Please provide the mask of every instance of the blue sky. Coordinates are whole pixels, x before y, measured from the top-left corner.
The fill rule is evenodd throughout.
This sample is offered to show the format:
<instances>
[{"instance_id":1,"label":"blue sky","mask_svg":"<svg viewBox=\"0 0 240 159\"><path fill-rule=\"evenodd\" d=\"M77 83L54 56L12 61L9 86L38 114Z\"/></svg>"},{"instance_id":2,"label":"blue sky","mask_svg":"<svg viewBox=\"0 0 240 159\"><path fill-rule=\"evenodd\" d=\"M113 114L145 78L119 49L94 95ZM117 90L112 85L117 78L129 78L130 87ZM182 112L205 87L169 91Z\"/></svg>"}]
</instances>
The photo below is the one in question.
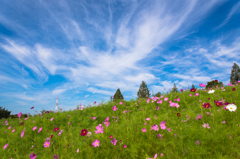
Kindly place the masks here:
<instances>
[{"instance_id":1,"label":"blue sky","mask_svg":"<svg viewBox=\"0 0 240 159\"><path fill-rule=\"evenodd\" d=\"M124 0L116 1L83 0L79 1L75 0L37 1L17 0L2 0L0 8L0 105L15 114L22 113L36 114L35 110L55 110L56 98L59 97L59 107L65 110L75 109L78 104L86 105L110 100L110 96L114 95L118 87L126 100L136 99L141 82L145 81L151 93L165 92L173 87L175 82L178 89L190 87L194 84L198 89L200 83L206 84L210 81L217 79L225 84L230 83L231 70L234 62L240 65L240 1L210 0L206 1L198 0L185 1L155 0L148 1ZM34 106L34 110L29 109Z\"/></svg>"}]
</instances>

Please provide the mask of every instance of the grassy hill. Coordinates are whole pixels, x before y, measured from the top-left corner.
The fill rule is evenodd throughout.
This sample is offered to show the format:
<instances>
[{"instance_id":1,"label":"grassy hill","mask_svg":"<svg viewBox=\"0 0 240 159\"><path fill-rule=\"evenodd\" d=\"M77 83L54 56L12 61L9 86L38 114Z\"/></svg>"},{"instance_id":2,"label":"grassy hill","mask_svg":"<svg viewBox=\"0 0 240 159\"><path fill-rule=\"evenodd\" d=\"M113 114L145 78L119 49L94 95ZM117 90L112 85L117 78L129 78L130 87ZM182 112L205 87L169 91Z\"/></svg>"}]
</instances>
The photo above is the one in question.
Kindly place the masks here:
<instances>
[{"instance_id":1,"label":"grassy hill","mask_svg":"<svg viewBox=\"0 0 240 159\"><path fill-rule=\"evenodd\" d=\"M237 109L240 104L240 85L236 85L212 90L189 90L177 93L163 95L159 98L152 97L147 99L141 99L126 101L110 102L82 110L78 109L66 112L50 113L27 118L11 119L7 119L1 120L0 135L0 144L3 148L0 152L1 159L24 159L28 158L35 159L49 158L58 159L74 159L79 158L88 159L142 159L155 157L172 159L176 158L203 159L223 159L240 158L240 114Z\"/></svg>"}]
</instances>

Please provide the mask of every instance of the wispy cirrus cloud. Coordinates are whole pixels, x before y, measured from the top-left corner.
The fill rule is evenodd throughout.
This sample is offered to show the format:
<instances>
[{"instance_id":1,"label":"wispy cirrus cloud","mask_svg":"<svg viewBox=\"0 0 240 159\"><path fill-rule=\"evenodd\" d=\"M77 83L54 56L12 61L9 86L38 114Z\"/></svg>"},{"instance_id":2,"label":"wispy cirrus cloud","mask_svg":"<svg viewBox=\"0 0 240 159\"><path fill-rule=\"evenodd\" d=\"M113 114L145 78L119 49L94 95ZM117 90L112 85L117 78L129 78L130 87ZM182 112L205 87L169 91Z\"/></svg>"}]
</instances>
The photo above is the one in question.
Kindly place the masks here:
<instances>
[{"instance_id":1,"label":"wispy cirrus cloud","mask_svg":"<svg viewBox=\"0 0 240 159\"><path fill-rule=\"evenodd\" d=\"M240 2L236 3L238 4L234 4L234 5L231 9L227 16L221 24L214 29L218 29L222 27L228 23L231 17L232 18L235 14L239 14L240 12ZM236 20L240 18L235 18L237 19L233 19Z\"/></svg>"}]
</instances>

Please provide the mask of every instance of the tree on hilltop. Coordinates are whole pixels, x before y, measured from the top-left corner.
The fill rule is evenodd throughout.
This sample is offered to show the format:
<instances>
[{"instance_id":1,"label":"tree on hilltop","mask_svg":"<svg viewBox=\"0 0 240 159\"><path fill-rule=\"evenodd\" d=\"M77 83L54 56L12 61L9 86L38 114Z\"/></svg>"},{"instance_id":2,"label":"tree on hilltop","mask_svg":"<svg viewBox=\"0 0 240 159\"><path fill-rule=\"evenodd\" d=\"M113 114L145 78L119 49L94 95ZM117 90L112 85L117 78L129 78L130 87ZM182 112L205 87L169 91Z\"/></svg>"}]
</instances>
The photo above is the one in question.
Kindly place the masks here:
<instances>
[{"instance_id":1,"label":"tree on hilltop","mask_svg":"<svg viewBox=\"0 0 240 159\"><path fill-rule=\"evenodd\" d=\"M124 99L122 94L119 88L118 88L115 94L114 95L114 101L116 101L120 99L120 100Z\"/></svg>"},{"instance_id":2,"label":"tree on hilltop","mask_svg":"<svg viewBox=\"0 0 240 159\"><path fill-rule=\"evenodd\" d=\"M173 93L178 93L178 90L174 82L174 86L171 91Z\"/></svg>"},{"instance_id":3,"label":"tree on hilltop","mask_svg":"<svg viewBox=\"0 0 240 159\"><path fill-rule=\"evenodd\" d=\"M137 95L139 98L146 98L146 96L149 97L150 95L149 96L149 91L147 87L147 86L143 80L142 83L139 88L139 92L138 90Z\"/></svg>"},{"instance_id":4,"label":"tree on hilltop","mask_svg":"<svg viewBox=\"0 0 240 159\"><path fill-rule=\"evenodd\" d=\"M192 83L192 88L195 89L194 83L193 85Z\"/></svg>"},{"instance_id":5,"label":"tree on hilltop","mask_svg":"<svg viewBox=\"0 0 240 159\"><path fill-rule=\"evenodd\" d=\"M232 67L233 69L231 71L230 82L231 84L235 84L236 81L237 83L240 79L240 70L239 66L235 63L234 64Z\"/></svg>"}]
</instances>

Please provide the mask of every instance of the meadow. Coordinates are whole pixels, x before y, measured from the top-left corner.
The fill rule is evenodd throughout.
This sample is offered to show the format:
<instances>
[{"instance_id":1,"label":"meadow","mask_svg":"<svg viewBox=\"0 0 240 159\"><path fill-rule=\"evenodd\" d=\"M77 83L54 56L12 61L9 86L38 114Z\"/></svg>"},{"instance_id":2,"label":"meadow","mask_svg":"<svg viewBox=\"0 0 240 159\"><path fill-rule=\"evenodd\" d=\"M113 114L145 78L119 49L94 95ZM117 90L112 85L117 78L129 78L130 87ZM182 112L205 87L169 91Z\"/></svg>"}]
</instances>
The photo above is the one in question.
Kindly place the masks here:
<instances>
[{"instance_id":1,"label":"meadow","mask_svg":"<svg viewBox=\"0 0 240 159\"><path fill-rule=\"evenodd\" d=\"M186 89L176 93L165 94L160 97L139 98L128 101L123 100L111 101L83 109L79 107L71 111L43 113L36 116L25 118L21 118L21 112L18 119L2 119L0 130L0 144L3 148L0 149L0 158L3 159L52 159L134 159L163 158L170 159L240 159L240 114L237 108L240 106L240 80L238 84L225 86L220 88L204 89L204 84L200 84L203 89Z\"/></svg>"}]
</instances>

